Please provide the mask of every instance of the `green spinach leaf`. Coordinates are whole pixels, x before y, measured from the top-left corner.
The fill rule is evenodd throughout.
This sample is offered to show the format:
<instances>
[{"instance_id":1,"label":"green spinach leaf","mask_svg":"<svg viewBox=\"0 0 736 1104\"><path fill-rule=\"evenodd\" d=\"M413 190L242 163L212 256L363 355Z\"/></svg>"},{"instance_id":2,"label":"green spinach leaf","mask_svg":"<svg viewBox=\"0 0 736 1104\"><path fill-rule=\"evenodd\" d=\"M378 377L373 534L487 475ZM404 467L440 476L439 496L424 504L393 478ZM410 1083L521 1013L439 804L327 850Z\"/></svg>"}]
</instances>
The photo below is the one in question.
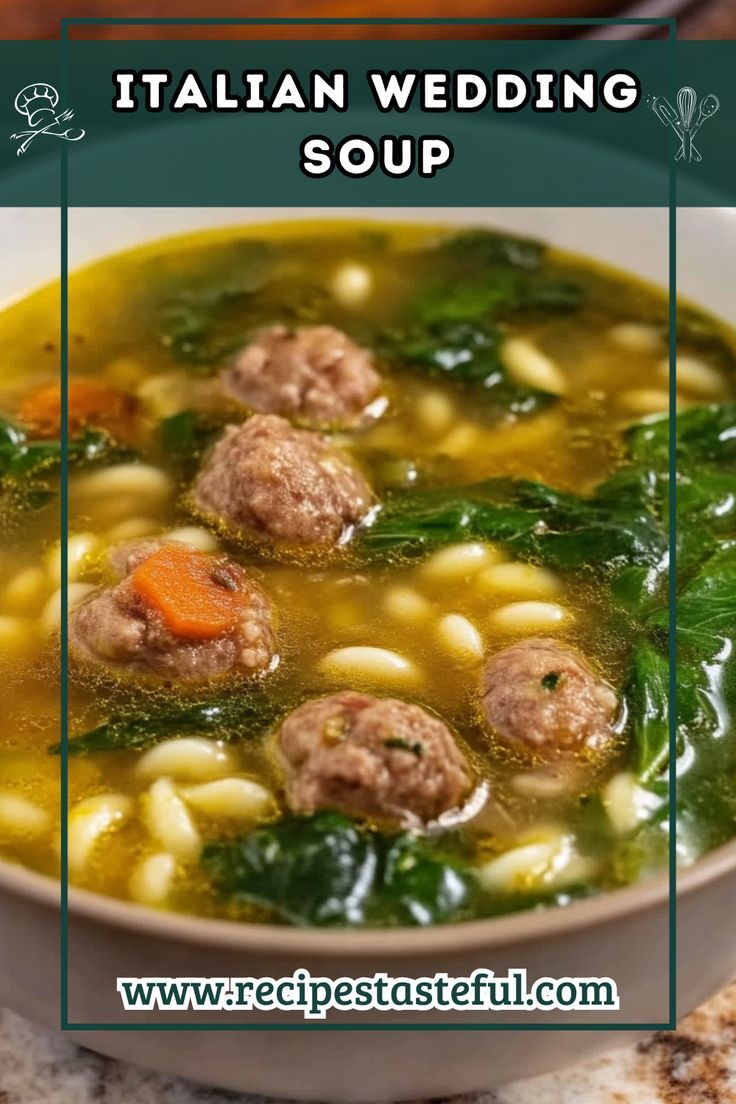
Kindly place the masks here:
<instances>
[{"instance_id":1,"label":"green spinach leaf","mask_svg":"<svg viewBox=\"0 0 736 1104\"><path fill-rule=\"evenodd\" d=\"M448 318L423 325L411 326L404 330L394 330L383 336L382 352L389 358L406 366L419 369L430 378L442 377L459 386L472 387L491 405L496 405L517 414L527 414L543 408L554 400L554 396L541 391L515 384L509 378L499 355L501 331L489 323Z\"/></svg>"},{"instance_id":2,"label":"green spinach leaf","mask_svg":"<svg viewBox=\"0 0 736 1104\"><path fill-rule=\"evenodd\" d=\"M283 708L266 699L234 694L228 698L207 700L174 707L116 716L93 729L70 739L68 743L68 755L81 756L105 751L141 750L173 737L195 733L212 735L222 739L249 738L263 734L283 712ZM50 753L59 755L62 745L56 744L49 748Z\"/></svg>"},{"instance_id":3,"label":"green spinach leaf","mask_svg":"<svg viewBox=\"0 0 736 1104\"><path fill-rule=\"evenodd\" d=\"M647 782L658 776L669 760L669 662L648 640L642 640L635 646L623 695L628 715L633 744L633 768L640 782Z\"/></svg>"},{"instance_id":4,"label":"green spinach leaf","mask_svg":"<svg viewBox=\"0 0 736 1104\"><path fill-rule=\"evenodd\" d=\"M4 524L16 525L24 511L41 509L54 499L54 488L47 478L61 463L61 440L30 440L23 430L4 419L0 419L0 504L3 510ZM70 467L110 463L131 458L133 451L117 444L106 431L87 428L68 442L68 462Z\"/></svg>"},{"instance_id":5,"label":"green spinach leaf","mask_svg":"<svg viewBox=\"0 0 736 1104\"><path fill-rule=\"evenodd\" d=\"M379 556L389 554L417 555L443 544L472 539L500 541L520 556L535 558L563 568L589 567L613 571L635 564L657 565L666 550L666 539L655 519L641 506L621 495L607 495L585 499L531 481L494 479L462 488L393 495L361 538L362 547L370 554Z\"/></svg>"},{"instance_id":6,"label":"green spinach leaf","mask_svg":"<svg viewBox=\"0 0 736 1104\"><path fill-rule=\"evenodd\" d=\"M166 455L176 462L186 464L199 458L222 429L222 423L203 413L192 410L184 410L162 420L160 427L161 446Z\"/></svg>"},{"instance_id":7,"label":"green spinach leaf","mask_svg":"<svg viewBox=\"0 0 736 1104\"><path fill-rule=\"evenodd\" d=\"M61 441L57 439L45 440L30 440L23 430L4 419L0 419L0 479L18 479L27 477L57 466L61 459ZM130 451L118 445L106 431L88 428L68 442L68 460L70 465L78 465L109 462L130 456Z\"/></svg>"},{"instance_id":8,"label":"green spinach leaf","mask_svg":"<svg viewBox=\"0 0 736 1104\"><path fill-rule=\"evenodd\" d=\"M407 834L388 836L359 826L339 813L321 812L309 817L291 817L258 829L238 841L209 844L203 852L202 865L220 891L233 899L265 905L286 921L302 926L421 925L435 924L456 918L470 902L476 887L471 875L433 855L428 845Z\"/></svg>"},{"instance_id":9,"label":"green spinach leaf","mask_svg":"<svg viewBox=\"0 0 736 1104\"><path fill-rule=\"evenodd\" d=\"M198 276L189 278L166 298L161 309L160 326L162 342L177 359L196 364L211 364L232 350L244 337L243 307L251 296L264 286L271 273L274 253L271 246L262 241L237 241L225 250L218 252L216 264Z\"/></svg>"}]
</instances>

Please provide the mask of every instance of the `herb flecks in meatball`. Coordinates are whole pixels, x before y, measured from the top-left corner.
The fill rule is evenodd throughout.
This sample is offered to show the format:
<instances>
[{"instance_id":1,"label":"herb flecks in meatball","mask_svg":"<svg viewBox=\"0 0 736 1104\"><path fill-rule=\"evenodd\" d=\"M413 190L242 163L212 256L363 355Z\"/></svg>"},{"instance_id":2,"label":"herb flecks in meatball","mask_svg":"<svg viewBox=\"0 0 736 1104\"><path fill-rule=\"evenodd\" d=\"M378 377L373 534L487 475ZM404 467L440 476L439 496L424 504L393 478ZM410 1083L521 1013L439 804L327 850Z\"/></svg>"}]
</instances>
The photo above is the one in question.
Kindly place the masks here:
<instances>
[{"instance_id":1,"label":"herb flecks in meatball","mask_svg":"<svg viewBox=\"0 0 736 1104\"><path fill-rule=\"evenodd\" d=\"M380 394L381 378L375 370L371 353L355 344L346 334L328 324L291 329L283 325L274 325L257 331L251 342L237 353L221 375L222 384L227 394L259 413L277 414L323 426L345 425L354 422Z\"/></svg>"},{"instance_id":2,"label":"herb flecks in meatball","mask_svg":"<svg viewBox=\"0 0 736 1104\"><path fill-rule=\"evenodd\" d=\"M284 720L276 737L277 755L286 773L286 795L289 806L296 813L311 813L319 809L336 809L349 815L404 820L414 817L425 823L460 805L472 786L471 772L447 725L417 705L394 699L382 699L348 690L304 703Z\"/></svg>"},{"instance_id":3,"label":"herb flecks in meatball","mask_svg":"<svg viewBox=\"0 0 736 1104\"><path fill-rule=\"evenodd\" d=\"M113 672L151 675L175 681L200 682L232 672L250 676L269 668L276 654L270 603L258 585L249 579L242 568L222 555L199 552L178 541L139 541L113 551L110 562L121 578L116 585L99 590L70 613L69 645L74 658L105 667Z\"/></svg>"},{"instance_id":4,"label":"herb flecks in meatball","mask_svg":"<svg viewBox=\"0 0 736 1104\"><path fill-rule=\"evenodd\" d=\"M594 672L585 659L552 639L531 638L512 645L493 657L484 670L481 685L482 700L485 716L491 728L505 744L517 750L530 752L542 758L554 758L561 754L597 753L614 742L613 723L617 708L617 699L613 690Z\"/></svg>"},{"instance_id":5,"label":"herb flecks in meatball","mask_svg":"<svg viewBox=\"0 0 736 1104\"><path fill-rule=\"evenodd\" d=\"M240 426L230 426L214 447L195 483L193 492L194 504L205 516L242 536L294 545L332 545L344 541L373 505L373 495L365 479L346 455L332 446L326 437L316 432L293 428L285 419L272 415L256 415Z\"/></svg>"}]
</instances>

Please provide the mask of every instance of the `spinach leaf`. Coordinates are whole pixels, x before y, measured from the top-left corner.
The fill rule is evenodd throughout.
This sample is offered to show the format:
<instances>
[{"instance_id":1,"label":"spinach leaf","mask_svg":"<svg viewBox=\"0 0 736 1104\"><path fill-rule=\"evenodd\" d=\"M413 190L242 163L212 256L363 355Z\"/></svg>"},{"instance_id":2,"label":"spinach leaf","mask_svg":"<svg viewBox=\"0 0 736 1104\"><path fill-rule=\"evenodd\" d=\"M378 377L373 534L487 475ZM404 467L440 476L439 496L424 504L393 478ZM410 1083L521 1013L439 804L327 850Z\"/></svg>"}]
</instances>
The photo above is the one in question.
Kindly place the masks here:
<instances>
[{"instance_id":1,"label":"spinach leaf","mask_svg":"<svg viewBox=\"0 0 736 1104\"><path fill-rule=\"evenodd\" d=\"M650 877L667 869L669 854L669 836L667 816L667 804L666 799L662 805L660 814L643 824L633 835L625 836L615 847L613 854L613 874L619 884L630 885Z\"/></svg>"},{"instance_id":2,"label":"spinach leaf","mask_svg":"<svg viewBox=\"0 0 736 1104\"><path fill-rule=\"evenodd\" d=\"M509 379L499 355L501 332L492 323L446 318L421 325L413 325L404 330L395 330L383 336L382 352L389 358L406 366L417 368L430 378L442 377L457 385L474 388L485 399L514 413L529 413L542 408L553 401L554 397L544 392L513 383ZM449 298L446 305L448 309L452 302Z\"/></svg>"},{"instance_id":3,"label":"spinach leaf","mask_svg":"<svg viewBox=\"0 0 736 1104\"><path fill-rule=\"evenodd\" d=\"M546 249L545 245L538 240L481 229L473 229L459 232L443 240L435 247L438 254L445 258L460 260L465 264L473 264L486 268L507 266L523 270L534 271L538 268L544 256Z\"/></svg>"},{"instance_id":4,"label":"spinach leaf","mask_svg":"<svg viewBox=\"0 0 736 1104\"><path fill-rule=\"evenodd\" d=\"M197 459L206 449L222 428L222 423L201 412L190 410L184 410L162 420L159 429L162 448L167 456L179 463L187 463Z\"/></svg>"},{"instance_id":5,"label":"spinach leaf","mask_svg":"<svg viewBox=\"0 0 736 1104\"><path fill-rule=\"evenodd\" d=\"M61 462L61 441L57 439L45 440L30 440L23 430L4 419L0 419L0 478L19 479L53 467ZM69 465L111 461L131 453L117 445L106 431L87 428L77 437L70 439L68 446Z\"/></svg>"},{"instance_id":6,"label":"spinach leaf","mask_svg":"<svg viewBox=\"0 0 736 1104\"><path fill-rule=\"evenodd\" d=\"M30 440L23 430L4 419L0 419L0 478L19 479L59 465L61 458L61 441L57 439ZM108 462L132 455L130 451L118 445L106 431L86 428L76 437L70 439L68 445L68 460L70 465L77 465Z\"/></svg>"},{"instance_id":7,"label":"spinach leaf","mask_svg":"<svg viewBox=\"0 0 736 1104\"><path fill-rule=\"evenodd\" d=\"M511 305L513 309L520 311L559 312L575 311L581 308L585 300L585 295L582 287L572 281L551 275L540 274L525 279L518 284L515 299Z\"/></svg>"},{"instance_id":8,"label":"spinach leaf","mask_svg":"<svg viewBox=\"0 0 736 1104\"><path fill-rule=\"evenodd\" d=\"M456 322L479 322L495 310L506 307L513 301L518 277L511 271L502 271L492 279L459 280L451 283L445 282L428 286L412 300L409 310L415 320L425 326Z\"/></svg>"},{"instance_id":9,"label":"spinach leaf","mask_svg":"<svg viewBox=\"0 0 736 1104\"><path fill-rule=\"evenodd\" d=\"M242 307L252 295L262 288L268 279L272 268L273 250L267 243L258 241L237 241L218 254L216 263L200 275L189 278L164 301L161 311L160 326L162 343L179 359L197 364L212 363L232 350L244 337Z\"/></svg>"},{"instance_id":10,"label":"spinach leaf","mask_svg":"<svg viewBox=\"0 0 736 1104\"><path fill-rule=\"evenodd\" d=\"M669 662L648 640L642 640L635 646L631 661L630 671L623 691L633 744L634 754L632 766L639 780L645 782L657 777L669 760Z\"/></svg>"},{"instance_id":11,"label":"spinach leaf","mask_svg":"<svg viewBox=\"0 0 736 1104\"><path fill-rule=\"evenodd\" d=\"M736 816L736 800L729 780L736 768L736 742L732 738L736 697L736 660L730 643L736 638L736 544L729 544L706 559L679 594L677 614L677 697L676 752L678 759L677 814L680 845L691 851L695 835L697 852L715 846L731 837ZM650 637L635 649L626 689L626 699L635 749L635 765L640 781L649 788L667 787L664 773L669 761L668 725L671 706L669 699L669 663L664 653L670 617L665 609L649 613L643 625ZM646 854L659 847L659 829L652 834L647 824L640 829L642 843L633 845L633 854Z\"/></svg>"},{"instance_id":12,"label":"spinach leaf","mask_svg":"<svg viewBox=\"0 0 736 1104\"><path fill-rule=\"evenodd\" d=\"M694 407L677 415L675 427L675 437L678 466L690 468L695 465L710 462L729 465L736 464L736 403L729 402ZM670 423L667 415L632 426L627 433L626 440L632 461L662 469L667 467L670 436Z\"/></svg>"},{"instance_id":13,"label":"spinach leaf","mask_svg":"<svg viewBox=\"0 0 736 1104\"><path fill-rule=\"evenodd\" d=\"M534 558L563 569L587 567L610 574L615 598L629 610L642 615L657 597L667 570L669 502L668 453L669 423L666 418L636 426L627 434L628 461L589 497L566 493L534 481L493 479L476 484L389 496L377 517L361 537L359 546L370 559L393 554L417 555L445 543L468 539L488 539L502 542L518 555ZM731 466L736 459L736 403L689 410L678 417L674 429L678 443L678 500L684 521L678 533L678 561L683 572L690 571L723 540L735 532L736 504Z\"/></svg>"},{"instance_id":14,"label":"spinach leaf","mask_svg":"<svg viewBox=\"0 0 736 1104\"><path fill-rule=\"evenodd\" d=\"M456 918L459 912L471 903L475 887L472 875L458 866L442 860L431 852L413 836L403 833L384 844L382 882L373 905L376 924L390 917L392 923L429 926Z\"/></svg>"},{"instance_id":15,"label":"spinach leaf","mask_svg":"<svg viewBox=\"0 0 736 1104\"><path fill-rule=\"evenodd\" d=\"M704 563L679 596L677 606L677 634L678 644L685 647L689 655L691 651L704 659L716 658L736 637L736 542L718 551ZM660 611L651 618L652 623L665 626L668 622L668 611Z\"/></svg>"},{"instance_id":16,"label":"spinach leaf","mask_svg":"<svg viewBox=\"0 0 736 1104\"><path fill-rule=\"evenodd\" d=\"M541 267L546 255L546 246L535 240L481 230L460 233L440 243L436 250L445 277L441 283L429 286L417 297L416 314L425 321L447 318L479 319L490 314L495 317L520 311L557 312L579 309L585 297L582 285L556 271L544 271Z\"/></svg>"},{"instance_id":17,"label":"spinach leaf","mask_svg":"<svg viewBox=\"0 0 736 1104\"><path fill-rule=\"evenodd\" d=\"M234 694L229 698L207 700L169 708L162 708L144 712L114 716L99 726L69 740L67 753L71 756L82 756L104 751L141 750L173 737L194 733L207 733L221 739L234 739L261 735L283 713L283 707L265 699ZM62 745L56 744L49 748L50 753L59 755Z\"/></svg>"},{"instance_id":18,"label":"spinach leaf","mask_svg":"<svg viewBox=\"0 0 736 1104\"><path fill-rule=\"evenodd\" d=\"M258 829L238 841L209 844L203 852L202 864L220 891L235 899L265 905L286 921L302 926L419 925L435 924L455 918L470 901L475 885L471 875L435 856L424 843L407 834L388 836L359 826L339 813L321 812L309 817L291 817Z\"/></svg>"},{"instance_id":19,"label":"spinach leaf","mask_svg":"<svg viewBox=\"0 0 736 1104\"><path fill-rule=\"evenodd\" d=\"M516 553L563 568L592 567L613 572L633 564L657 565L666 550L666 539L653 517L641 506L616 493L585 499L532 481L494 479L462 488L393 495L360 540L368 555L404 554L416 555L440 545L468 539L499 540Z\"/></svg>"},{"instance_id":20,"label":"spinach leaf","mask_svg":"<svg viewBox=\"0 0 736 1104\"><path fill-rule=\"evenodd\" d=\"M16 524L22 511L38 509L48 504L54 497L54 489L46 477L61 463L61 440L30 440L23 430L4 419L0 419L0 501L2 505L4 523ZM70 467L110 463L133 456L132 450L119 446L106 431L87 428L68 442L68 462Z\"/></svg>"},{"instance_id":21,"label":"spinach leaf","mask_svg":"<svg viewBox=\"0 0 736 1104\"><path fill-rule=\"evenodd\" d=\"M501 323L515 312L574 310L582 304L582 287L553 273L540 271L545 247L531 240L478 230L458 234L435 245L429 263L438 276L413 294L403 309L402 322L382 338L384 356L430 376L440 376L457 384L475 388L486 400L517 414L530 413L555 400L553 395L516 384L510 380L499 355L504 334Z\"/></svg>"}]
</instances>

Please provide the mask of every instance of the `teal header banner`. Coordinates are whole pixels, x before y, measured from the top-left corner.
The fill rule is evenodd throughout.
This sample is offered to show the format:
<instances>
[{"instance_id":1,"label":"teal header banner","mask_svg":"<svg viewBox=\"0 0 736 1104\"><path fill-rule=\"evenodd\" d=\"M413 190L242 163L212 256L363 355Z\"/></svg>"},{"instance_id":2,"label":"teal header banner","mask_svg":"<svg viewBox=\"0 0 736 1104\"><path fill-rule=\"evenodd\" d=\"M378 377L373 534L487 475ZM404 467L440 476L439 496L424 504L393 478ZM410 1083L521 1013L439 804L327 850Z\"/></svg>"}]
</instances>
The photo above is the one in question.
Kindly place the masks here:
<instances>
[{"instance_id":1,"label":"teal header banner","mask_svg":"<svg viewBox=\"0 0 736 1104\"><path fill-rule=\"evenodd\" d=\"M736 204L736 43L681 43L665 39L639 42L363 41L91 41L0 43L0 202L4 205L58 205L63 189L69 206L285 205L647 206Z\"/></svg>"}]
</instances>

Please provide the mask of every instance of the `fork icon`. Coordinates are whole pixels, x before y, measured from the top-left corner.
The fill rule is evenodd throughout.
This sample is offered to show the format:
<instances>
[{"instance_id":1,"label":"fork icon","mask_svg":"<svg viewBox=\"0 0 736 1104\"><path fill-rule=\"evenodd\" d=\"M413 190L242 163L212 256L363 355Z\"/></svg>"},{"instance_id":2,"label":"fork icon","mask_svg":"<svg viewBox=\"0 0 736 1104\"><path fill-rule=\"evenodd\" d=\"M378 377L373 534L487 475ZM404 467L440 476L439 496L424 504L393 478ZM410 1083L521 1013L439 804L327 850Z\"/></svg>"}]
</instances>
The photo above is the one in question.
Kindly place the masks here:
<instances>
[{"instance_id":1,"label":"fork icon","mask_svg":"<svg viewBox=\"0 0 736 1104\"><path fill-rule=\"evenodd\" d=\"M685 86L677 93L677 109L664 97L654 97L651 106L653 111L663 124L672 127L680 140L680 146L676 156L676 160L700 162L703 158L692 140L705 120L716 114L720 107L719 99L713 94L707 94L700 102L696 117L697 94L693 88Z\"/></svg>"},{"instance_id":2,"label":"fork icon","mask_svg":"<svg viewBox=\"0 0 736 1104\"><path fill-rule=\"evenodd\" d=\"M85 130L77 127L69 126L62 128L74 118L74 110L69 108L57 112L59 97L58 91L51 85L46 82L36 82L22 89L16 96L14 105L17 112L27 120L27 128L11 134L10 139L19 142L16 152L18 156L23 155L37 137L43 135L73 142L78 141L85 136Z\"/></svg>"}]
</instances>

